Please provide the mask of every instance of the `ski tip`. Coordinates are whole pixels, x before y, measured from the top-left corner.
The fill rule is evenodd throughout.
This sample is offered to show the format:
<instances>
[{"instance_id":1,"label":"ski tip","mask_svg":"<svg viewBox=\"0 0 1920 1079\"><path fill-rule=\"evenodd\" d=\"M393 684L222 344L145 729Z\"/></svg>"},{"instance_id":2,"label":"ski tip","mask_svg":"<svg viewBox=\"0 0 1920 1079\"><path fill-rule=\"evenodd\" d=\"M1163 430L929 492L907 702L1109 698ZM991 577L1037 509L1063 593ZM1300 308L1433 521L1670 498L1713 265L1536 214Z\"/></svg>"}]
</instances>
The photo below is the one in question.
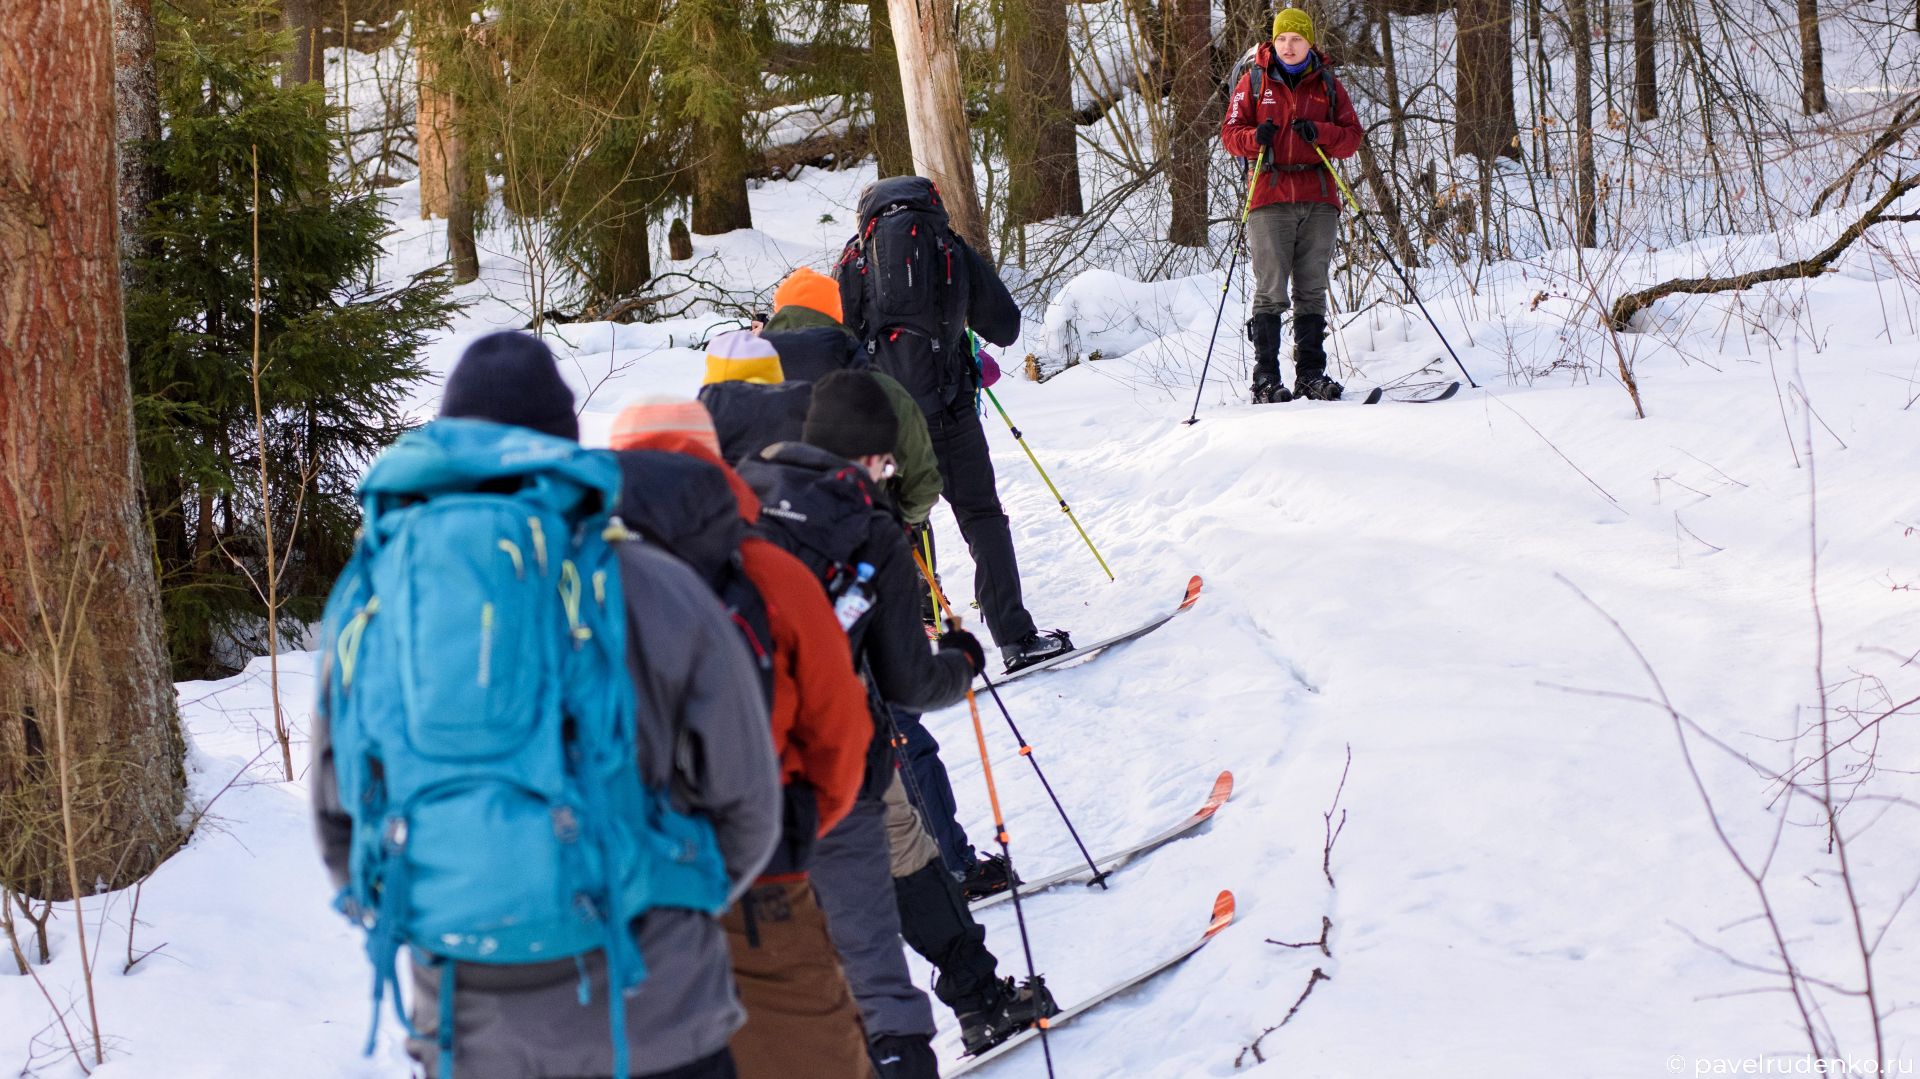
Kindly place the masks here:
<instances>
[{"instance_id":1,"label":"ski tip","mask_svg":"<svg viewBox=\"0 0 1920 1079\"><path fill-rule=\"evenodd\" d=\"M1193 575L1187 585L1185 596L1178 609L1183 611L1194 605L1199 597L1203 587L1203 579L1198 575Z\"/></svg>"},{"instance_id":2,"label":"ski tip","mask_svg":"<svg viewBox=\"0 0 1920 1079\"><path fill-rule=\"evenodd\" d=\"M1374 387L1366 396L1361 403L1368 405L1379 403L1382 399L1384 395L1384 387Z\"/></svg>"},{"instance_id":3,"label":"ski tip","mask_svg":"<svg viewBox=\"0 0 1920 1079\"><path fill-rule=\"evenodd\" d=\"M1229 926L1235 918L1235 898L1231 890L1221 890L1214 901L1212 918L1203 938L1211 938Z\"/></svg>"},{"instance_id":4,"label":"ski tip","mask_svg":"<svg viewBox=\"0 0 1920 1079\"><path fill-rule=\"evenodd\" d=\"M1211 816L1230 799L1233 788L1233 777L1230 771L1223 770L1216 779L1208 798L1196 815L1203 820Z\"/></svg>"}]
</instances>

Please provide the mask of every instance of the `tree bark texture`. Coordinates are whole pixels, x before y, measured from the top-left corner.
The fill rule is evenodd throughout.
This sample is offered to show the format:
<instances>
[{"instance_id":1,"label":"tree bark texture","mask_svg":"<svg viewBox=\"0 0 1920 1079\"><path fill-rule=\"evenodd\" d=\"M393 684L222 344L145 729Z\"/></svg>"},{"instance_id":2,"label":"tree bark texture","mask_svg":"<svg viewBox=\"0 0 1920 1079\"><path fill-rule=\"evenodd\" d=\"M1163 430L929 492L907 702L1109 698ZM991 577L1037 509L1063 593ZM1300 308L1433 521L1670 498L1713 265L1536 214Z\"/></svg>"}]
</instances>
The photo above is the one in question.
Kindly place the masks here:
<instances>
[{"instance_id":1,"label":"tree bark texture","mask_svg":"<svg viewBox=\"0 0 1920 1079\"><path fill-rule=\"evenodd\" d=\"M1211 0L1172 0L1170 18L1176 39L1176 66L1173 74L1172 99L1174 125L1168 168L1172 208L1168 240L1175 245L1204 248L1208 242L1208 177L1211 145L1217 131L1211 122L1213 91L1209 60Z\"/></svg>"},{"instance_id":2,"label":"tree bark texture","mask_svg":"<svg viewBox=\"0 0 1920 1079\"><path fill-rule=\"evenodd\" d=\"M1008 60L1006 89L1009 114L1008 148L1008 220L1015 227L1064 215L1078 216L1084 212L1079 176L1067 19L1063 0L1013 0L1007 5L1020 13L1019 25L1001 37L1013 41L1013 54Z\"/></svg>"},{"instance_id":3,"label":"tree bark texture","mask_svg":"<svg viewBox=\"0 0 1920 1079\"><path fill-rule=\"evenodd\" d=\"M1488 161L1497 156L1520 157L1514 103L1512 29L1512 0L1458 0L1455 7L1457 19L1456 124L1455 152Z\"/></svg>"},{"instance_id":4,"label":"tree bark texture","mask_svg":"<svg viewBox=\"0 0 1920 1079\"><path fill-rule=\"evenodd\" d=\"M958 40L955 8L938 0L889 0L889 9L916 173L934 180L941 192L954 229L985 258L992 262L992 250L974 176L969 125L958 62Z\"/></svg>"},{"instance_id":5,"label":"tree bark texture","mask_svg":"<svg viewBox=\"0 0 1920 1079\"><path fill-rule=\"evenodd\" d=\"M698 125L695 138L694 189L690 224L693 232L704 235L720 234L752 226L746 179L749 164L743 131L744 118L736 112L730 122L704 122Z\"/></svg>"},{"instance_id":6,"label":"tree bark texture","mask_svg":"<svg viewBox=\"0 0 1920 1079\"><path fill-rule=\"evenodd\" d=\"M320 0L282 0L283 25L293 36L283 68L282 84L286 86L324 80L324 49L320 39L328 24Z\"/></svg>"},{"instance_id":7,"label":"tree bark texture","mask_svg":"<svg viewBox=\"0 0 1920 1079\"><path fill-rule=\"evenodd\" d=\"M26 857L0 867L13 885L45 898L68 898L58 817L56 776L64 770L72 785L80 880L121 886L146 874L177 846L184 786L182 745L163 637L150 542L140 504L120 277L113 26L110 0L5 0L0 11L8 29L0 44L0 239L0 810L0 834L30 836ZM50 636L72 650L64 679L49 672Z\"/></svg>"},{"instance_id":8,"label":"tree bark texture","mask_svg":"<svg viewBox=\"0 0 1920 1079\"><path fill-rule=\"evenodd\" d=\"M879 178L912 174L913 169L911 140L902 85L902 72L896 56L888 0L868 0L869 28L869 73L868 82L873 120L871 131Z\"/></svg>"},{"instance_id":9,"label":"tree bark texture","mask_svg":"<svg viewBox=\"0 0 1920 1079\"><path fill-rule=\"evenodd\" d=\"M1588 16L1587 0L1566 0L1571 47L1574 53L1576 149L1576 183L1575 236L1577 245L1586 248L1598 247L1597 236L1596 175L1592 113L1592 34Z\"/></svg>"},{"instance_id":10,"label":"tree bark texture","mask_svg":"<svg viewBox=\"0 0 1920 1079\"><path fill-rule=\"evenodd\" d=\"M1825 112L1828 107L1824 85L1823 66L1823 49L1820 33L1817 0L1796 0L1803 82L1802 93L1802 109L1804 114L1810 116Z\"/></svg>"},{"instance_id":11,"label":"tree bark texture","mask_svg":"<svg viewBox=\"0 0 1920 1079\"><path fill-rule=\"evenodd\" d=\"M419 173L420 215L423 220L448 217L450 212L449 160L452 138L452 97L437 85L439 72L424 50L418 50L416 65L418 82L416 116L416 141Z\"/></svg>"},{"instance_id":12,"label":"tree bark texture","mask_svg":"<svg viewBox=\"0 0 1920 1079\"><path fill-rule=\"evenodd\" d=\"M1655 0L1632 0L1632 31L1634 51L1635 114L1638 121L1649 121L1658 117L1658 108L1655 41Z\"/></svg>"},{"instance_id":13,"label":"tree bark texture","mask_svg":"<svg viewBox=\"0 0 1920 1079\"><path fill-rule=\"evenodd\" d=\"M156 179L147 150L161 134L155 61L156 36L151 0L119 0L113 5L114 91L119 152L119 223L121 232L123 285L132 287L132 262L140 253L140 240L146 208L156 195Z\"/></svg>"}]
</instances>

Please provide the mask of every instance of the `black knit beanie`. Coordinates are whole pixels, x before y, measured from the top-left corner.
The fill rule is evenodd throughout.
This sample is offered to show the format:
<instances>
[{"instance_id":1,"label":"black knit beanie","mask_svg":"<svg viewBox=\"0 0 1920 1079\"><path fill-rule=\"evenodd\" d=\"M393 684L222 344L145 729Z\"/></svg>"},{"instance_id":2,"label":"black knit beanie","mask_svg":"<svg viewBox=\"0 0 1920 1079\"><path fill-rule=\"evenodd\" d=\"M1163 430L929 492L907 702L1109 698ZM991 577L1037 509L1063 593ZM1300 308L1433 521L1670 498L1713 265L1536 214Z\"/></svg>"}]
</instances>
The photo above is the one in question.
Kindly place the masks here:
<instances>
[{"instance_id":1,"label":"black knit beanie","mask_svg":"<svg viewBox=\"0 0 1920 1079\"><path fill-rule=\"evenodd\" d=\"M813 383L810 406L804 422L802 441L849 460L868 455L893 454L898 438L898 420L888 395L870 372L841 370L833 372Z\"/></svg>"},{"instance_id":2,"label":"black knit beanie","mask_svg":"<svg viewBox=\"0 0 1920 1079\"><path fill-rule=\"evenodd\" d=\"M580 433L573 407L573 395L559 375L553 355L543 340L528 334L510 331L490 334L471 343L449 375L444 386L440 416L480 419L526 427L546 434L577 441Z\"/></svg>"}]
</instances>

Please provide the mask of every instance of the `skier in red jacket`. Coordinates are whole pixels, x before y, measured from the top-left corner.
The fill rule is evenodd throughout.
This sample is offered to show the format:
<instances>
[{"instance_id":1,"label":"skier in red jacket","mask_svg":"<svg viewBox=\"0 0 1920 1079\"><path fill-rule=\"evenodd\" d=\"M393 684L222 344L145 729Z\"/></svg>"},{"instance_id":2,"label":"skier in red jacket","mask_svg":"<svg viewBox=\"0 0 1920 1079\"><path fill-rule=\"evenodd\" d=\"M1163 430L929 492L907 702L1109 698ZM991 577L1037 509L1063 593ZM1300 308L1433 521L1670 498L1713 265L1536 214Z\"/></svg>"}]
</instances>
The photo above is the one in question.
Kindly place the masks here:
<instances>
[{"instance_id":1,"label":"skier in red jacket","mask_svg":"<svg viewBox=\"0 0 1920 1079\"><path fill-rule=\"evenodd\" d=\"M1234 88L1221 129L1222 145L1235 156L1259 161L1246 231L1255 277L1255 292L1247 331L1257 356L1251 393L1256 403L1304 398L1338 400L1344 388L1326 375L1325 299L1340 210L1340 191L1315 147L1331 158L1346 158L1358 150L1363 134L1349 96L1313 45L1313 24L1307 12L1288 7L1275 16L1272 40L1256 46L1252 61ZM1295 385L1290 393L1282 383L1278 363L1281 314L1289 309L1289 286L1293 310Z\"/></svg>"}]
</instances>

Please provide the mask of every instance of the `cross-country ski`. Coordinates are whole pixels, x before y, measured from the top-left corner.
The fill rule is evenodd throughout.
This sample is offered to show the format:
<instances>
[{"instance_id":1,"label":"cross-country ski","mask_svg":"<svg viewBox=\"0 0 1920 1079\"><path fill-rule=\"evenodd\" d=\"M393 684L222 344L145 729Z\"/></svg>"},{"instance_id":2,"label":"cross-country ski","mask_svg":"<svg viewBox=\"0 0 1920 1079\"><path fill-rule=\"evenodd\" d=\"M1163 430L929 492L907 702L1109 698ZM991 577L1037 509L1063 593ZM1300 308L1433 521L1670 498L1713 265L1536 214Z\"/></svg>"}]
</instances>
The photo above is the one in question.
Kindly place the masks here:
<instances>
[{"instance_id":1,"label":"cross-country ski","mask_svg":"<svg viewBox=\"0 0 1920 1079\"><path fill-rule=\"evenodd\" d=\"M1094 862L1102 878L1141 856L1199 829L1232 797L1233 779L1231 771L1221 771L1203 804L1186 818L1135 843L1096 856ZM1079 882L1094 883L1095 871L1082 863L1021 882L1019 889L1022 898L1065 884ZM971 904L975 911L991 907L1011 899L1012 891L1004 890L973 900Z\"/></svg>"},{"instance_id":2,"label":"cross-country ski","mask_svg":"<svg viewBox=\"0 0 1920 1079\"><path fill-rule=\"evenodd\" d=\"M1045 1021L1047 1030L1057 1030L1102 1004L1148 981L1192 956L1232 924L1235 913L1235 900L1232 891L1224 890L1215 897L1209 920L1200 935L1188 943L1083 997ZM947 1069L942 1073L948 1077L961 1075L1009 1054L1041 1035L1037 1026L1017 1034L984 1053L964 1059L956 1066Z\"/></svg>"}]
</instances>

